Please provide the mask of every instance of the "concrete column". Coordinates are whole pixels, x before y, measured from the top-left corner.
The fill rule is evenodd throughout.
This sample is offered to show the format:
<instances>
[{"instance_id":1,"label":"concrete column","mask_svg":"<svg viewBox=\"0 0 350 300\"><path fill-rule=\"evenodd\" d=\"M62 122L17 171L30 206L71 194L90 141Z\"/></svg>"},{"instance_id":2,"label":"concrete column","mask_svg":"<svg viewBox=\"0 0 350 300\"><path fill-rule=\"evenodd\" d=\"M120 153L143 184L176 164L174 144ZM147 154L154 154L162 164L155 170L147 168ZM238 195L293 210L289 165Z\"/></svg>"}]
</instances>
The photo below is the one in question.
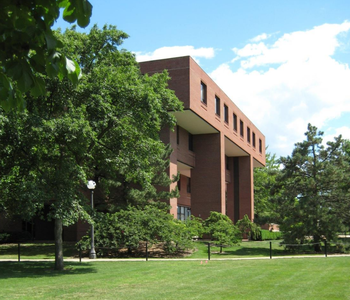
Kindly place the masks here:
<instances>
[{"instance_id":1,"label":"concrete column","mask_svg":"<svg viewBox=\"0 0 350 300\"><path fill-rule=\"evenodd\" d=\"M192 182L191 205L191 211L193 215L206 219L209 215L211 211L216 211L225 214L225 166L224 143L224 136L220 133L212 134L194 135L194 150L196 157L196 165L191 174Z\"/></svg>"}]
</instances>

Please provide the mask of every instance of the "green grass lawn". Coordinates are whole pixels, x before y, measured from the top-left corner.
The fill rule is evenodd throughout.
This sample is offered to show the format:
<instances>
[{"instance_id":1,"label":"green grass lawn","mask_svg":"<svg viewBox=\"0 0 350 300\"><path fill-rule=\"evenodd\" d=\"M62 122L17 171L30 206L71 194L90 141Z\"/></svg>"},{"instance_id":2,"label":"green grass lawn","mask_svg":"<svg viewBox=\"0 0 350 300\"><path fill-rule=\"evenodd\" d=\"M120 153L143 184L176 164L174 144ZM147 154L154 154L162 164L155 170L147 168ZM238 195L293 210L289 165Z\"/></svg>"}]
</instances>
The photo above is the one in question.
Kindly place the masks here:
<instances>
[{"instance_id":1,"label":"green grass lawn","mask_svg":"<svg viewBox=\"0 0 350 300\"><path fill-rule=\"evenodd\" d=\"M350 257L314 258L304 258L261 260L213 261L165 261L115 262L65 263L66 270L62 272L53 271L53 262L0 262L0 299L260 299L350 299Z\"/></svg>"},{"instance_id":2,"label":"green grass lawn","mask_svg":"<svg viewBox=\"0 0 350 300\"><path fill-rule=\"evenodd\" d=\"M210 250L211 252L211 259L222 258L229 258L252 257L270 257L270 241L250 241L248 242L242 242L238 245L227 247L222 248L222 253L220 253L220 247L211 246ZM187 258L208 258L208 248L207 244L200 242L196 242L196 251L191 255ZM274 240L276 241L271 241L272 245L272 252L273 256L290 255L290 252L285 251L284 247L280 246L281 240Z\"/></svg>"},{"instance_id":3,"label":"green grass lawn","mask_svg":"<svg viewBox=\"0 0 350 300\"><path fill-rule=\"evenodd\" d=\"M211 249L211 259L222 258L258 257L269 257L270 253L270 241L250 241L248 242L242 242L238 245L223 248L223 252L220 254L220 248L212 246ZM27 243L21 244L21 259L43 259L54 258L54 243ZM0 246L0 259L18 259L18 244L4 244ZM192 254L185 257L186 258L199 259L206 259L208 256L208 247L206 243L200 241L195 243L195 250ZM281 240L271 241L272 245L272 256L274 257L279 256L304 254L306 252L294 252L286 251L283 246L280 246ZM77 257L79 255L74 243L70 243L64 242L64 257L68 258L73 257ZM309 250L306 248L301 246L300 250ZM316 254L312 251L307 251L308 254ZM150 257L152 257L152 253L150 253ZM323 254L323 252L317 254Z\"/></svg>"}]
</instances>

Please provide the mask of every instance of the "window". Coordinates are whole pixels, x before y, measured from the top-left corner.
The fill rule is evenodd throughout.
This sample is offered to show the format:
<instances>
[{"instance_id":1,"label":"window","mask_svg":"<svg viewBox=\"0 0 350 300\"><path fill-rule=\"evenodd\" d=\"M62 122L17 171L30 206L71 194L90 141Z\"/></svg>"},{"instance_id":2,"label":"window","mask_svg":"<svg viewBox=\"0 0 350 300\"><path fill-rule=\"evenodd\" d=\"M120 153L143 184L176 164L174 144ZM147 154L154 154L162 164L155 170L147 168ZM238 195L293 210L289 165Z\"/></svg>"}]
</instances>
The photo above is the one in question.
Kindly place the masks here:
<instances>
[{"instance_id":1,"label":"window","mask_svg":"<svg viewBox=\"0 0 350 300\"><path fill-rule=\"evenodd\" d=\"M251 141L251 132L249 127L247 127L247 140L249 144Z\"/></svg>"},{"instance_id":2,"label":"window","mask_svg":"<svg viewBox=\"0 0 350 300\"><path fill-rule=\"evenodd\" d=\"M177 182L177 186L179 191L181 190L181 176L180 174L179 179Z\"/></svg>"},{"instance_id":3,"label":"window","mask_svg":"<svg viewBox=\"0 0 350 300\"><path fill-rule=\"evenodd\" d=\"M226 161L225 159L226 165L226 170L227 170L231 169L229 167L229 159L226 155L225 157Z\"/></svg>"},{"instance_id":4,"label":"window","mask_svg":"<svg viewBox=\"0 0 350 300\"><path fill-rule=\"evenodd\" d=\"M179 126L176 126L176 131L177 145L179 145L180 138L179 134L180 128L179 130Z\"/></svg>"},{"instance_id":5,"label":"window","mask_svg":"<svg viewBox=\"0 0 350 300\"><path fill-rule=\"evenodd\" d=\"M184 221L190 218L191 214L191 209L187 207L179 206L177 208L177 219L183 221Z\"/></svg>"},{"instance_id":6,"label":"window","mask_svg":"<svg viewBox=\"0 0 350 300\"><path fill-rule=\"evenodd\" d=\"M233 113L233 127L234 131L238 132L237 131L237 115Z\"/></svg>"},{"instance_id":7,"label":"window","mask_svg":"<svg viewBox=\"0 0 350 300\"><path fill-rule=\"evenodd\" d=\"M207 87L202 81L201 83L201 101L202 103L207 104Z\"/></svg>"},{"instance_id":8,"label":"window","mask_svg":"<svg viewBox=\"0 0 350 300\"><path fill-rule=\"evenodd\" d=\"M263 140L259 139L259 152L262 153L262 141Z\"/></svg>"},{"instance_id":9,"label":"window","mask_svg":"<svg viewBox=\"0 0 350 300\"><path fill-rule=\"evenodd\" d=\"M256 146L256 139L254 131L252 134L252 142L254 149Z\"/></svg>"},{"instance_id":10,"label":"window","mask_svg":"<svg viewBox=\"0 0 350 300\"><path fill-rule=\"evenodd\" d=\"M216 105L215 113L219 116L220 116L220 97L219 99L216 95L215 97L215 101Z\"/></svg>"},{"instance_id":11,"label":"window","mask_svg":"<svg viewBox=\"0 0 350 300\"><path fill-rule=\"evenodd\" d=\"M240 133L241 137L244 137L244 124L242 120L240 120Z\"/></svg>"},{"instance_id":12,"label":"window","mask_svg":"<svg viewBox=\"0 0 350 300\"><path fill-rule=\"evenodd\" d=\"M228 106L226 105L224 105L224 121L227 123L229 123L229 113Z\"/></svg>"},{"instance_id":13,"label":"window","mask_svg":"<svg viewBox=\"0 0 350 300\"><path fill-rule=\"evenodd\" d=\"M188 149L191 151L193 151L193 135L189 133L188 136Z\"/></svg>"},{"instance_id":14,"label":"window","mask_svg":"<svg viewBox=\"0 0 350 300\"><path fill-rule=\"evenodd\" d=\"M187 180L187 193L191 193L191 178L188 177Z\"/></svg>"}]
</instances>

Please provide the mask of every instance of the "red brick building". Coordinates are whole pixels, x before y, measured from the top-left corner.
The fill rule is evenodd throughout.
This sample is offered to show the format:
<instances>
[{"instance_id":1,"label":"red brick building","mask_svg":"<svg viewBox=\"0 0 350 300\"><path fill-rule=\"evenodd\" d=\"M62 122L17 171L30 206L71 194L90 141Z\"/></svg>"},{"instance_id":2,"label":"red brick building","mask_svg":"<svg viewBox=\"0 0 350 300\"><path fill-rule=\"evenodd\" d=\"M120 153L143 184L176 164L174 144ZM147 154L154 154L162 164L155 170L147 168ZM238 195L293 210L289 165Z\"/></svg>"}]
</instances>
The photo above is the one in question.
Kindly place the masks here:
<instances>
[{"instance_id":1,"label":"red brick building","mask_svg":"<svg viewBox=\"0 0 350 300\"><path fill-rule=\"evenodd\" d=\"M258 129L199 66L190 56L175 58L144 62L140 63L141 71L150 75L167 69L171 78L169 86L184 104L184 112L173 112L178 122L175 130L164 129L161 133L161 139L172 146L173 152L170 157L169 177L181 173L178 185L180 192L180 198L170 199L171 213L179 219L186 219L191 213L204 219L208 217L211 211L217 211L227 215L235 222L247 214L252 220L254 215L253 168L265 166L265 137ZM175 188L175 182L170 188Z\"/></svg>"},{"instance_id":2,"label":"red brick building","mask_svg":"<svg viewBox=\"0 0 350 300\"><path fill-rule=\"evenodd\" d=\"M191 213L204 219L208 217L211 211L217 211L227 215L235 222L247 214L252 220L254 213L253 176L253 168L265 166L265 137L243 113L199 66L190 56L182 57L140 63L141 71L150 75L167 69L171 77L169 88L175 91L176 95L184 103L184 112L174 112L177 121L177 125L174 131L167 129L162 130L161 135L163 142L171 145L173 149L170 159L169 176L181 174L178 184L180 191L180 198L170 199L171 213L179 219L186 219ZM30 225L19 220L8 220L0 215L0 231L29 231L38 239L53 239L53 223L48 222L44 223L37 218ZM79 240L87 231L89 224L80 221L64 230L64 240ZM176 182L169 188L174 190Z\"/></svg>"}]
</instances>

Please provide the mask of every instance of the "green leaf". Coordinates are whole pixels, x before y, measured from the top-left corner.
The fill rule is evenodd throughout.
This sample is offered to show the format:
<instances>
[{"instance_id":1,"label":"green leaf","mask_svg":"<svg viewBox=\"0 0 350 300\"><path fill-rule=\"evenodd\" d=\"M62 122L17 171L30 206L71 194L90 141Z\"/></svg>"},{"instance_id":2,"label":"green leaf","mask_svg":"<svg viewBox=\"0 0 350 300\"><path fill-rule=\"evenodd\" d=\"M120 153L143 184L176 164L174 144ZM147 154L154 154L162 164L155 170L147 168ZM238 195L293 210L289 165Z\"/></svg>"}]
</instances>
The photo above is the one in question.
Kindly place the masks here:
<instances>
[{"instance_id":1,"label":"green leaf","mask_svg":"<svg viewBox=\"0 0 350 300\"><path fill-rule=\"evenodd\" d=\"M51 50L56 48L57 46L57 39L52 33L52 31L48 31L46 32L45 33L45 38L47 46L47 49Z\"/></svg>"},{"instance_id":2,"label":"green leaf","mask_svg":"<svg viewBox=\"0 0 350 300\"><path fill-rule=\"evenodd\" d=\"M63 14L63 19L68 22L71 23L75 22L76 18L76 9L74 5L70 2L69 3L65 8Z\"/></svg>"},{"instance_id":3,"label":"green leaf","mask_svg":"<svg viewBox=\"0 0 350 300\"><path fill-rule=\"evenodd\" d=\"M67 64L67 69L68 75L67 75L69 80L74 84L77 84L80 78L81 78L81 74L79 65L75 62L66 58Z\"/></svg>"},{"instance_id":4,"label":"green leaf","mask_svg":"<svg viewBox=\"0 0 350 300\"><path fill-rule=\"evenodd\" d=\"M77 7L77 22L80 27L84 28L89 25L92 12L92 5L86 0L78 0Z\"/></svg>"},{"instance_id":5,"label":"green leaf","mask_svg":"<svg viewBox=\"0 0 350 300\"><path fill-rule=\"evenodd\" d=\"M36 77L35 80L34 85L31 90L31 94L35 97L37 97L45 94L46 90L45 83L43 79L39 77Z\"/></svg>"}]
</instances>

